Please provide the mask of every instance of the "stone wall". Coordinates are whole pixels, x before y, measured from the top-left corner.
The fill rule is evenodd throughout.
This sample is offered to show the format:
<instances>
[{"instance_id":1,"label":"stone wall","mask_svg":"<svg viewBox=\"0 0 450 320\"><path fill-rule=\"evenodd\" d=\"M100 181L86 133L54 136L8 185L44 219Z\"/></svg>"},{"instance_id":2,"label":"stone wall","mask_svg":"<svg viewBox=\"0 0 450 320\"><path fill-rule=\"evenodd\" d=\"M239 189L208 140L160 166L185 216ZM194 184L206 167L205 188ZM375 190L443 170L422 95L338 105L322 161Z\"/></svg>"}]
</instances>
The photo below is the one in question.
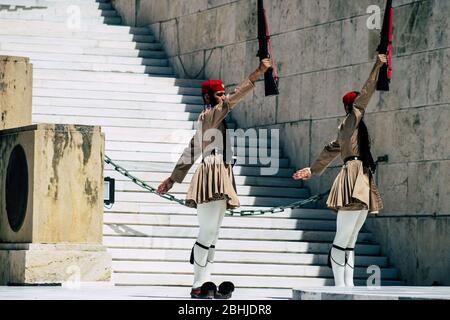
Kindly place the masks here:
<instances>
[{"instance_id":1,"label":"stone wall","mask_svg":"<svg viewBox=\"0 0 450 320\"><path fill-rule=\"evenodd\" d=\"M448 249L449 228L447 216L450 212L450 74L446 72L450 66L450 0L395 0L394 79L389 93L376 93L369 106L366 119L372 138L374 156L389 155L389 163L380 165L377 178L385 205L384 214L408 216L412 218L379 219L368 224L381 242L385 251L400 270L402 278L410 284L429 285L433 282L450 285L450 253ZM252 96L232 113L240 128L280 128L282 147L294 166L300 168L309 165L319 153L325 144L336 136L336 129L344 114L341 98L346 91L360 89L367 77L374 61L375 52L379 39L379 30L369 30L367 8L371 5L379 5L383 12L385 0L272 0L266 2L274 50L280 78L280 97L263 98L263 86L260 82ZM149 0L131 1L115 0L115 6L126 12L134 5L135 26L150 25L156 36L164 45L173 65L180 77L220 78L230 85L235 85L257 66L257 41L256 0ZM336 161L323 177L307 183L313 193L327 190L339 169L340 162Z\"/></svg>"}]
</instances>

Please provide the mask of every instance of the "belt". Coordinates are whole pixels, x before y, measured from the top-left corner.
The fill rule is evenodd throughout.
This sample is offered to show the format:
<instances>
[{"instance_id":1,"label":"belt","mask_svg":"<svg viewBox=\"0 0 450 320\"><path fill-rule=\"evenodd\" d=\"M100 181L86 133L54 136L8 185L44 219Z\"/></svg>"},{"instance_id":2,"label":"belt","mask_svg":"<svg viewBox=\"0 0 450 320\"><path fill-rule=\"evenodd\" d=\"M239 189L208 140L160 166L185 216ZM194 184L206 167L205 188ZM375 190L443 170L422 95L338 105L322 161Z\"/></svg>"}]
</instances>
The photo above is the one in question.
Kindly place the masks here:
<instances>
[{"instance_id":1,"label":"belt","mask_svg":"<svg viewBox=\"0 0 450 320\"><path fill-rule=\"evenodd\" d=\"M347 162L355 160L362 160L361 157L357 156L351 156L344 159L344 165L348 163Z\"/></svg>"},{"instance_id":2,"label":"belt","mask_svg":"<svg viewBox=\"0 0 450 320\"><path fill-rule=\"evenodd\" d=\"M209 156L214 155L224 155L224 154L223 150L218 148L215 148L209 151L210 152L203 153L202 157L202 159L203 157L202 162L204 162L204 159Z\"/></svg>"}]
</instances>

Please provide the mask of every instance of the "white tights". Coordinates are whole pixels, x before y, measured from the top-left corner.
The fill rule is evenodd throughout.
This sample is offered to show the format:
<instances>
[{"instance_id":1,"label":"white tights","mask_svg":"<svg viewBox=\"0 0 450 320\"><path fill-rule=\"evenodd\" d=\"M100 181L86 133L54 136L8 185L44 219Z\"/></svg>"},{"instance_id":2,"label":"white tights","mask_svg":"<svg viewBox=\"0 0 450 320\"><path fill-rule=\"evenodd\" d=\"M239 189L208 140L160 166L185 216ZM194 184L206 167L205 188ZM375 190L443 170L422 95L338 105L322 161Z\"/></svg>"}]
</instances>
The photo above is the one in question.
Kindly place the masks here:
<instances>
[{"instance_id":1,"label":"white tights","mask_svg":"<svg viewBox=\"0 0 450 320\"><path fill-rule=\"evenodd\" d=\"M368 210L354 211L349 211L339 210L337 217L337 229L335 238L333 242L334 246L331 251L331 261L335 283L335 286L342 287L346 286L349 287L353 287L354 263L354 249L357 241L358 235L368 215Z\"/></svg>"},{"instance_id":2,"label":"white tights","mask_svg":"<svg viewBox=\"0 0 450 320\"><path fill-rule=\"evenodd\" d=\"M215 246L218 240L219 232L227 207L227 200L219 200L197 205L197 211L199 223L199 234L197 240L197 244L194 245L194 279L193 288L199 288L206 282L210 281L215 252Z\"/></svg>"}]
</instances>

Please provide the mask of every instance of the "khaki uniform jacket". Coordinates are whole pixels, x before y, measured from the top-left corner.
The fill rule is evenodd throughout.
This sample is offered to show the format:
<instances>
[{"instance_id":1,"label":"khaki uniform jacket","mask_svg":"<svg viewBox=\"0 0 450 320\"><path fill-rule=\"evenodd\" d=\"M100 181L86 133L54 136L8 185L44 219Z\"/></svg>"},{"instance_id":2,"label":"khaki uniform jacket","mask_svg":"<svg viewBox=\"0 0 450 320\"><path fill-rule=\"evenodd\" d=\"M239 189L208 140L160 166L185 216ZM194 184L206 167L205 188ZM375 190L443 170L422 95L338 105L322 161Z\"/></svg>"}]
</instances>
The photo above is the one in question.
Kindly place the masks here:
<instances>
[{"instance_id":1,"label":"khaki uniform jacket","mask_svg":"<svg viewBox=\"0 0 450 320\"><path fill-rule=\"evenodd\" d=\"M327 206L335 211L342 210L347 210L352 211L365 209L372 213L378 213L383 207L382 201L371 172L369 168L364 168L361 160L353 160L344 165L341 171L334 182L327 202ZM360 121L363 119L366 109L372 96L376 89L378 75L382 64L377 62L373 68L369 77L360 94L355 101L353 109L339 126L337 139L326 145L321 153L311 167L311 171L312 175L320 176L331 163L340 155L342 160L352 156L360 156L358 144L358 129Z\"/></svg>"},{"instance_id":2,"label":"khaki uniform jacket","mask_svg":"<svg viewBox=\"0 0 450 320\"><path fill-rule=\"evenodd\" d=\"M235 182L231 164L227 161L232 154L230 138L227 134L224 121L227 116L233 109L247 94L253 90L254 84L247 78L236 88L234 93L230 94L225 100L213 108L205 110L199 115L197 130L189 145L184 151L176 165L171 175L171 179L178 183L182 183L190 169L199 157L203 155L203 161L198 167L193 177L188 190L186 198L186 205L196 208L198 204L225 199L227 200L227 209L234 209L240 206L236 191ZM227 159L224 159L223 152L217 152L213 155L210 154L215 148L222 150L226 148ZM223 146L225 136L226 146Z\"/></svg>"}]
</instances>

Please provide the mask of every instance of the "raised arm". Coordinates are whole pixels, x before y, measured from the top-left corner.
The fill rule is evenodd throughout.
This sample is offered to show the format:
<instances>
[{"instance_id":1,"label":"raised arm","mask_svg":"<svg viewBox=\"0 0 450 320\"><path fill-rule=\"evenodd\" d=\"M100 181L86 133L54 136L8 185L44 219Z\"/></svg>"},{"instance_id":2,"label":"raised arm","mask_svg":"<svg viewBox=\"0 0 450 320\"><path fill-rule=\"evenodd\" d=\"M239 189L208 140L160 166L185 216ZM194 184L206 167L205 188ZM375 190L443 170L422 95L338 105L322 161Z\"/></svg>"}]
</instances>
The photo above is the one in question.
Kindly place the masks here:
<instances>
[{"instance_id":1,"label":"raised arm","mask_svg":"<svg viewBox=\"0 0 450 320\"><path fill-rule=\"evenodd\" d=\"M213 121L214 124L218 124L224 120L228 114L247 94L253 90L255 86L254 84L271 66L270 59L265 59L261 61L260 66L243 81L236 87L233 93L229 94L221 104L214 108Z\"/></svg>"},{"instance_id":2,"label":"raised arm","mask_svg":"<svg viewBox=\"0 0 450 320\"><path fill-rule=\"evenodd\" d=\"M354 113L356 120L355 126L359 125L360 120L363 118L366 109L376 89L377 81L380 69L387 61L386 55L378 55L377 60L370 74L368 79L363 87L359 96L355 100L352 112Z\"/></svg>"}]
</instances>

